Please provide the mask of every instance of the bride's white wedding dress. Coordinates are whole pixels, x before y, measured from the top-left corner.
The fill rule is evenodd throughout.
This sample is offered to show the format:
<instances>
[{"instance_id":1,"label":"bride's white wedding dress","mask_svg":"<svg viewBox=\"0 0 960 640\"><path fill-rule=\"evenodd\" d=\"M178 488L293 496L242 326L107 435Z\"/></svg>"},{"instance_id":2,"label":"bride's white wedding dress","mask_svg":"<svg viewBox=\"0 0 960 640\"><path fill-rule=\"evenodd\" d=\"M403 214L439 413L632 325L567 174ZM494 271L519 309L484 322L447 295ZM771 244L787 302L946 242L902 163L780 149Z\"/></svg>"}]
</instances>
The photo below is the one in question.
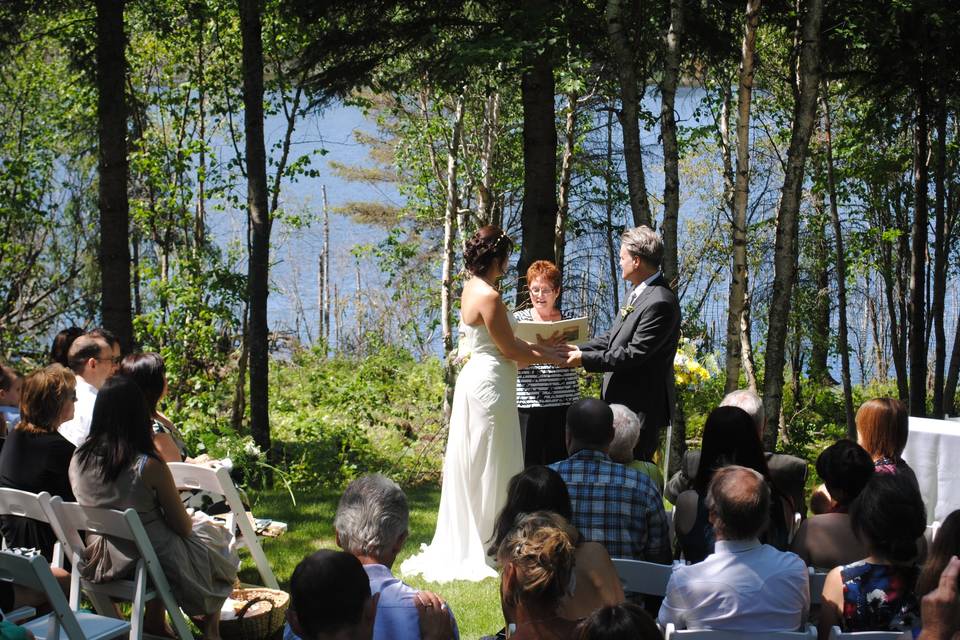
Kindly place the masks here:
<instances>
[{"instance_id":1,"label":"bride's white wedding dress","mask_svg":"<svg viewBox=\"0 0 960 640\"><path fill-rule=\"evenodd\" d=\"M505 503L509 478L523 470L523 458L516 401L517 364L504 357L492 340L484 324L473 327L461 322L458 355L467 360L456 382L443 469L443 479L437 524L432 543L400 565L402 575L420 574L428 581L477 580L498 575L486 555L496 517ZM507 314L512 326L516 323L511 313Z\"/></svg>"}]
</instances>

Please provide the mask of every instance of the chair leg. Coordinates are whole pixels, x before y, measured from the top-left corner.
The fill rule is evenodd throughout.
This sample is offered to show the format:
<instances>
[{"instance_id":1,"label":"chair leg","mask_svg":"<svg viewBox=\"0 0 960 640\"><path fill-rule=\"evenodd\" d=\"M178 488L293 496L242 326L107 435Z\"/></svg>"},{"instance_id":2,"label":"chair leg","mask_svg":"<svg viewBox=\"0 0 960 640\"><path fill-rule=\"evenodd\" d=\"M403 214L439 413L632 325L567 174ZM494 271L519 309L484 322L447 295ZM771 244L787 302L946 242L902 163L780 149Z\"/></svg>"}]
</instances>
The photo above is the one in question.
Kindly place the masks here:
<instances>
[{"instance_id":1,"label":"chair leg","mask_svg":"<svg viewBox=\"0 0 960 640\"><path fill-rule=\"evenodd\" d=\"M145 603L145 595L147 587L147 579L146 570L142 558L137 565L135 583L135 591L130 620L131 627L129 636L130 640L142 640Z\"/></svg>"}]
</instances>

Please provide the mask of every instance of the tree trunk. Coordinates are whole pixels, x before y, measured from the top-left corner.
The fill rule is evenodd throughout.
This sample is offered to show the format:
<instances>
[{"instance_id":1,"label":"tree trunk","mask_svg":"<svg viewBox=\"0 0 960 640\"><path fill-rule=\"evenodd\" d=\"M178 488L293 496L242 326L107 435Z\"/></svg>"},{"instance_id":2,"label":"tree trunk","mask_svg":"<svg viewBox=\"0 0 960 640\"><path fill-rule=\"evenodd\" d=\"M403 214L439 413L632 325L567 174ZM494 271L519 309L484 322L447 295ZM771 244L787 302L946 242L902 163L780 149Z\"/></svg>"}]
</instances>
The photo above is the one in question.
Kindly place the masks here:
<instances>
[{"instance_id":1,"label":"tree trunk","mask_svg":"<svg viewBox=\"0 0 960 640\"><path fill-rule=\"evenodd\" d=\"M609 38L619 78L621 108L618 114L623 136L623 152L625 163L630 205L635 226L652 224L652 218L647 197L640 139L639 116L641 95L638 89L639 80L636 67L634 48L630 42L624 22L627 8L624 0L607 0L606 17Z\"/></svg>"},{"instance_id":2,"label":"tree trunk","mask_svg":"<svg viewBox=\"0 0 960 640\"><path fill-rule=\"evenodd\" d=\"M804 180L804 169L811 133L816 119L817 96L820 80L819 57L820 26L823 12L823 0L806 0L806 10L801 16L799 60L796 77L797 86L791 135L777 220L774 265L774 282L769 314L767 348L765 354L764 379L764 398L767 420L765 435L766 450L774 450L782 399L783 376L786 336L791 304L792 289L797 268L799 211Z\"/></svg>"},{"instance_id":3,"label":"tree trunk","mask_svg":"<svg viewBox=\"0 0 960 640\"><path fill-rule=\"evenodd\" d=\"M477 206L481 225L492 224L499 224L494 221L494 196L493 192L494 178L493 169L495 161L496 147L499 125L500 103L500 96L498 91L493 91L485 98L483 136L480 157L481 180L478 186L478 202ZM460 233L461 237L466 238L466 231L461 228Z\"/></svg>"},{"instance_id":4,"label":"tree trunk","mask_svg":"<svg viewBox=\"0 0 960 640\"><path fill-rule=\"evenodd\" d=\"M935 230L934 251L933 294L931 310L935 340L933 407L932 417L942 419L944 415L944 379L946 355L946 343L944 323L945 303L949 254L949 237L945 206L947 115L946 105L942 96L938 101L935 125L937 137L937 145L935 153Z\"/></svg>"},{"instance_id":5,"label":"tree trunk","mask_svg":"<svg viewBox=\"0 0 960 640\"><path fill-rule=\"evenodd\" d=\"M925 82L923 76L923 65L921 61L914 90L916 101L916 121L914 127L914 188L915 208L912 230L909 313L910 317L909 340L909 396L910 416L926 416L927 357L928 345L925 323L926 258L928 238L928 210L927 206L928 174L927 162L928 146L928 109Z\"/></svg>"},{"instance_id":6,"label":"tree trunk","mask_svg":"<svg viewBox=\"0 0 960 640\"><path fill-rule=\"evenodd\" d=\"M741 329L745 292L747 288L747 211L749 199L750 117L754 71L755 44L761 0L747 0L744 35L742 42L738 92L737 141L736 153L737 157L732 216L732 249L733 267L730 280L726 340L726 373L725 392L729 393L739 388L739 380L741 356Z\"/></svg>"},{"instance_id":7,"label":"tree trunk","mask_svg":"<svg viewBox=\"0 0 960 640\"><path fill-rule=\"evenodd\" d=\"M606 147L604 177L605 181L605 198L606 228L605 237L607 244L610 273L610 282L614 283L612 289L612 318L616 318L619 308L619 284L620 276L618 269L619 248L614 239L613 232L614 201L613 186L615 168L613 160L613 142L612 138L613 124L613 111L608 109L606 127Z\"/></svg>"},{"instance_id":8,"label":"tree trunk","mask_svg":"<svg viewBox=\"0 0 960 640\"><path fill-rule=\"evenodd\" d=\"M454 244L454 227L459 207L459 199L457 179L457 166L464 114L464 95L457 96L453 123L447 155L446 203L444 221L441 303L441 326L444 354L444 376L445 390L443 411L444 415L444 424L448 423L452 402L456 374L452 359L453 345L452 328Z\"/></svg>"},{"instance_id":9,"label":"tree trunk","mask_svg":"<svg viewBox=\"0 0 960 640\"><path fill-rule=\"evenodd\" d=\"M528 298L527 284L524 276L527 269L534 261L543 259L554 261L554 231L558 207L556 163L557 137L555 118L555 85L553 65L549 51L544 51L527 55L528 59L521 83L523 114L524 191L521 212L522 242L518 270L520 277L517 290L517 302L519 308Z\"/></svg>"},{"instance_id":10,"label":"tree trunk","mask_svg":"<svg viewBox=\"0 0 960 640\"><path fill-rule=\"evenodd\" d=\"M572 166L576 142L576 126L578 94L572 91L568 96L568 105L566 114L564 134L564 145L562 155L558 204L558 208L554 232L554 246L555 262L560 271L564 270L565 248L565 231L569 208L570 191L572 178Z\"/></svg>"},{"instance_id":11,"label":"tree trunk","mask_svg":"<svg viewBox=\"0 0 960 640\"><path fill-rule=\"evenodd\" d=\"M664 210L662 232L664 249L663 262L663 271L666 281L675 287L679 274L677 233L679 212L680 185L679 176L679 152L675 104L676 94L680 73L680 44L683 32L683 0L670 0L670 25L664 37L664 73L661 85L661 133L664 157Z\"/></svg>"},{"instance_id":12,"label":"tree trunk","mask_svg":"<svg viewBox=\"0 0 960 640\"><path fill-rule=\"evenodd\" d=\"M741 363L748 387L752 391L757 392L757 382L755 370L756 370L752 346L752 337L751 332L752 328L751 317L751 300L750 289L745 290L743 312L741 318L740 338L741 348Z\"/></svg>"},{"instance_id":13,"label":"tree trunk","mask_svg":"<svg viewBox=\"0 0 960 640\"><path fill-rule=\"evenodd\" d=\"M124 14L125 0L96 0L96 77L98 96L97 109L99 150L98 154L100 233L99 258L101 285L102 325L115 334L125 352L132 348L134 340L131 307L131 293L129 233L127 130L127 114L125 84L126 72Z\"/></svg>"},{"instance_id":14,"label":"tree trunk","mask_svg":"<svg viewBox=\"0 0 960 640\"><path fill-rule=\"evenodd\" d=\"M834 384L828 368L831 325L831 313L828 264L832 261L828 245L826 223L826 207L822 191L816 190L811 195L814 212L809 224L809 232L812 236L814 257L812 268L815 292L815 303L810 325L810 358L808 369L810 380L819 385ZM820 176L823 170L821 157L817 157L815 173Z\"/></svg>"},{"instance_id":15,"label":"tree trunk","mask_svg":"<svg viewBox=\"0 0 960 640\"><path fill-rule=\"evenodd\" d=\"M242 59L245 149L248 189L248 222L250 229L250 253L248 261L249 319L249 358L251 434L256 444L264 451L269 452L271 444L269 420L268 390L269 343L267 310L271 222L269 211L264 134L263 89L262 0L239 0L239 8L242 43Z\"/></svg>"},{"instance_id":16,"label":"tree trunk","mask_svg":"<svg viewBox=\"0 0 960 640\"><path fill-rule=\"evenodd\" d=\"M821 102L824 114L824 128L826 163L826 170L830 215L833 228L835 244L837 291L838 298L837 307L839 320L837 341L841 359L841 369L847 436L852 440L856 440L857 434L853 407L848 338L846 283L846 258L842 228L839 216L832 150L832 123L829 99L829 84L824 82Z\"/></svg>"}]
</instances>

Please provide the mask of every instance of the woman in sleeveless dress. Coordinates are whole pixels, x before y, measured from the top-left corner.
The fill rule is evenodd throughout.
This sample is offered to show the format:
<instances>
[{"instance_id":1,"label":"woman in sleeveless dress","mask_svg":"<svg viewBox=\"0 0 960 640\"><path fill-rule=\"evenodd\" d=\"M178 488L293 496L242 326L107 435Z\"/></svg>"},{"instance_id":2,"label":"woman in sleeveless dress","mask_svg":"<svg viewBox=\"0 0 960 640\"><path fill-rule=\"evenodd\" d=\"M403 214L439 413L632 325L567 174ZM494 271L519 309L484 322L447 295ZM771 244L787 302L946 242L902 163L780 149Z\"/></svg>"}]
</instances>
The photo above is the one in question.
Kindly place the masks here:
<instances>
[{"instance_id":1,"label":"woman in sleeveless dress","mask_svg":"<svg viewBox=\"0 0 960 640\"><path fill-rule=\"evenodd\" d=\"M506 272L513 243L497 226L482 227L467 243L464 260L471 277L465 285L461 299L459 358L466 362L456 382L443 469L443 480L437 524L432 543L401 564L403 575L421 574L428 581L443 582L458 579L475 581L498 575L485 551L493 533L496 516L505 503L509 479L524 468L516 400L517 363L529 364L540 363L563 364L564 360L553 347L542 345L533 345L514 336L512 315L508 313L495 283Z\"/></svg>"},{"instance_id":2,"label":"woman in sleeveless dress","mask_svg":"<svg viewBox=\"0 0 960 640\"><path fill-rule=\"evenodd\" d=\"M89 437L75 453L68 469L74 494L80 505L123 510L131 507L137 511L178 604L188 615L204 617L204 638L218 640L220 607L231 592L237 573L238 557L229 547L230 535L224 528L207 520L194 521L186 512L166 463L159 459L153 441L150 417L142 391L133 380L119 374L109 379L98 393L93 412ZM129 541L87 534L85 556L79 564L80 574L94 583L129 577L138 558L135 546ZM145 608L144 629L153 635L169 635L164 628L162 602L152 599Z\"/></svg>"}]
</instances>

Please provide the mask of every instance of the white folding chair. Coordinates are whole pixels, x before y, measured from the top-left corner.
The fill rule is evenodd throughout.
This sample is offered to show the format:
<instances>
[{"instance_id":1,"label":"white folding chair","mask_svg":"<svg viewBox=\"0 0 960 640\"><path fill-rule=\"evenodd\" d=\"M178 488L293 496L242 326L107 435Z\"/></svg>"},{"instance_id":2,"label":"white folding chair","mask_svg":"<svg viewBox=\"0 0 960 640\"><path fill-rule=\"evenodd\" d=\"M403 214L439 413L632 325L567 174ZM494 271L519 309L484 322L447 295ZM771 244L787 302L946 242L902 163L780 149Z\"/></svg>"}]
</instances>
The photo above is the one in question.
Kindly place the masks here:
<instances>
[{"instance_id":1,"label":"white folding chair","mask_svg":"<svg viewBox=\"0 0 960 640\"><path fill-rule=\"evenodd\" d=\"M827 573L815 571L814 567L808 567L809 585L810 600L811 606L822 604L822 593Z\"/></svg>"},{"instance_id":2,"label":"white folding chair","mask_svg":"<svg viewBox=\"0 0 960 640\"><path fill-rule=\"evenodd\" d=\"M258 569L264 586L274 589L279 589L279 585L268 560L260 544L253 526L248 518L240 496L226 468L221 466L214 468L200 465L184 463L169 463L168 466L173 476L175 484L179 489L201 490L223 496L230 510L226 517L226 527L233 537L232 545L234 549L244 546L248 549Z\"/></svg>"},{"instance_id":3,"label":"white folding chair","mask_svg":"<svg viewBox=\"0 0 960 640\"><path fill-rule=\"evenodd\" d=\"M666 587L672 572L672 566L649 562L623 558L613 558L612 560L625 591L636 593L663 597L666 592Z\"/></svg>"},{"instance_id":4,"label":"white folding chair","mask_svg":"<svg viewBox=\"0 0 960 640\"><path fill-rule=\"evenodd\" d=\"M61 630L71 640L104 640L128 634L131 626L128 622L87 612L77 612L71 608L52 574L46 559L40 555L28 557L4 550L0 552L0 579L12 582L46 594L47 598L53 609L51 613L21 625L30 631L39 640L58 640L62 637Z\"/></svg>"},{"instance_id":5,"label":"white folding chair","mask_svg":"<svg viewBox=\"0 0 960 640\"><path fill-rule=\"evenodd\" d=\"M169 614L174 631L181 640L192 640L193 636L172 593L162 568L137 512L133 508L123 511L81 506L75 503L65 503L58 497L52 497L48 504L53 515L51 523L64 548L69 550L72 564L70 602L73 608L78 607L81 588L87 594L97 611L104 615L116 615L109 598L132 602L130 633L131 640L141 640L145 603L159 597ZM120 579L99 583L90 582L80 576L78 564L86 551L80 533L85 532L133 542L140 556L136 563L133 580Z\"/></svg>"},{"instance_id":6,"label":"white folding chair","mask_svg":"<svg viewBox=\"0 0 960 640\"><path fill-rule=\"evenodd\" d=\"M717 630L676 630L674 623L668 623L665 630L665 640L678 640L682 639L691 640L815 640L817 636L816 629L809 624L804 631L791 631L749 632Z\"/></svg>"},{"instance_id":7,"label":"white folding chair","mask_svg":"<svg viewBox=\"0 0 960 640\"><path fill-rule=\"evenodd\" d=\"M9 515L28 518L42 523L49 524L50 517L45 505L50 500L50 494L45 491L37 494L9 488L0 488L0 517ZM53 551L52 565L61 569L64 565L63 549L60 542L56 542ZM10 548L5 538L3 542L3 549Z\"/></svg>"},{"instance_id":8,"label":"white folding chair","mask_svg":"<svg viewBox=\"0 0 960 640\"><path fill-rule=\"evenodd\" d=\"M25 620L28 620L36 615L36 608L29 606L24 606L12 610L9 612L3 612L3 619L10 622L17 624Z\"/></svg>"},{"instance_id":9,"label":"white folding chair","mask_svg":"<svg viewBox=\"0 0 960 640\"><path fill-rule=\"evenodd\" d=\"M928 547L932 544L935 538L942 523L939 521L935 521L926 526L925 535L926 540Z\"/></svg>"},{"instance_id":10,"label":"white folding chair","mask_svg":"<svg viewBox=\"0 0 960 640\"><path fill-rule=\"evenodd\" d=\"M899 640L912 638L912 633L909 631L898 632L882 631L858 632L842 632L838 626L833 626L829 637L833 640Z\"/></svg>"}]
</instances>

